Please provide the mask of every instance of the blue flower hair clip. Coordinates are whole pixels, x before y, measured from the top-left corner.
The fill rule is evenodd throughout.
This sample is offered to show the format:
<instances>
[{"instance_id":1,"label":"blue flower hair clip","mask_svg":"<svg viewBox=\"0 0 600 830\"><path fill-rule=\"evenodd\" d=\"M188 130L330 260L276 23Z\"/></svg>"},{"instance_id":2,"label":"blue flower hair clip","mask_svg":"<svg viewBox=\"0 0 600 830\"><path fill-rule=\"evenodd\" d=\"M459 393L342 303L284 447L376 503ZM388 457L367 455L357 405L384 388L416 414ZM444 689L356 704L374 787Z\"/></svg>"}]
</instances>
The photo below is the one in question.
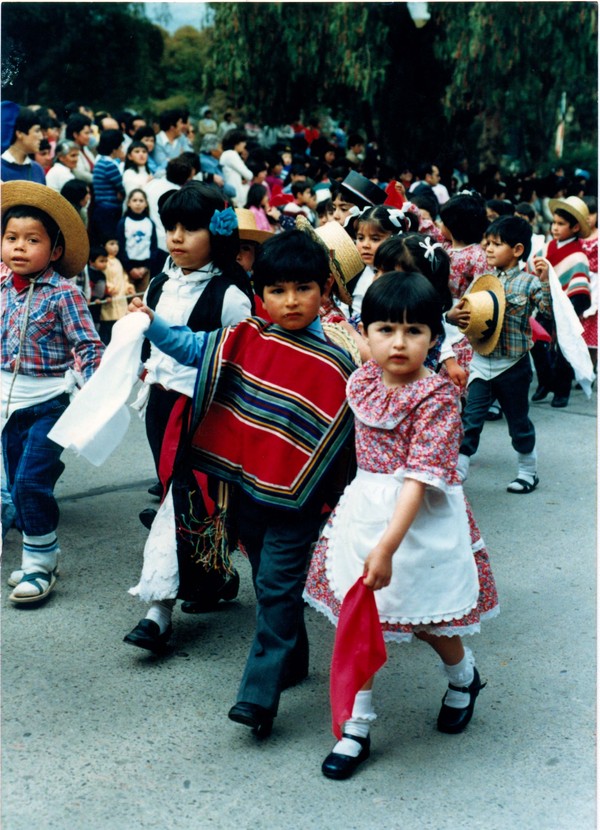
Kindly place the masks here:
<instances>
[{"instance_id":1,"label":"blue flower hair clip","mask_svg":"<svg viewBox=\"0 0 600 830\"><path fill-rule=\"evenodd\" d=\"M209 228L210 233L214 235L226 236L230 236L234 230L238 228L238 222L236 213L230 206L222 211L216 210L213 215L210 221Z\"/></svg>"}]
</instances>

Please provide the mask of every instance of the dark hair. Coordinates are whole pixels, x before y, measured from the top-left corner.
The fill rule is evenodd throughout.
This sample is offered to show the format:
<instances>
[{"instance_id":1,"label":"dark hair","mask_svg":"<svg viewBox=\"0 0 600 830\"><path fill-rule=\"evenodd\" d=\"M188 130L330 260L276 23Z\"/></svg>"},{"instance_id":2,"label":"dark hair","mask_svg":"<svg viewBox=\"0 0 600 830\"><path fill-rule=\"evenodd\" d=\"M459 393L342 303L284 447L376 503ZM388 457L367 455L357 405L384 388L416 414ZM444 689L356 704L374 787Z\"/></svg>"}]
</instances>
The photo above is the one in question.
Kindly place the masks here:
<instances>
[{"instance_id":1,"label":"dark hair","mask_svg":"<svg viewBox=\"0 0 600 830\"><path fill-rule=\"evenodd\" d=\"M141 141L142 138L147 137L152 137L156 140L156 135L153 128L149 125L145 125L138 128L134 134L133 139L135 141Z\"/></svg>"},{"instance_id":2,"label":"dark hair","mask_svg":"<svg viewBox=\"0 0 600 830\"><path fill-rule=\"evenodd\" d=\"M415 172L419 180L425 180L426 176L433 174L433 167L438 165L433 163L430 161L425 161L417 165Z\"/></svg>"},{"instance_id":3,"label":"dark hair","mask_svg":"<svg viewBox=\"0 0 600 830\"><path fill-rule=\"evenodd\" d=\"M322 292L329 276L330 270L329 259L325 248L303 231L294 229L274 236L266 241L259 247L254 265L253 278L256 293L262 297L264 288L282 282L292 282L299 283L311 281L317 282Z\"/></svg>"},{"instance_id":4,"label":"dark hair","mask_svg":"<svg viewBox=\"0 0 600 830\"><path fill-rule=\"evenodd\" d=\"M233 129L225 133L222 139L223 150L234 149L235 145L239 143L247 140L247 135L243 130Z\"/></svg>"},{"instance_id":5,"label":"dark hair","mask_svg":"<svg viewBox=\"0 0 600 830\"><path fill-rule=\"evenodd\" d=\"M433 220L437 216L439 209L439 204L433 192L423 192L430 188L424 188L424 191L418 193L410 193L409 196L410 201L418 208L428 211Z\"/></svg>"},{"instance_id":6,"label":"dark hair","mask_svg":"<svg viewBox=\"0 0 600 830\"><path fill-rule=\"evenodd\" d=\"M582 198L584 202L587 206L590 214L597 213L598 211L598 201L596 196L592 195L587 195Z\"/></svg>"},{"instance_id":7,"label":"dark hair","mask_svg":"<svg viewBox=\"0 0 600 830\"><path fill-rule=\"evenodd\" d=\"M39 147L38 152L42 152L48 150L52 149L51 148L50 142L46 138L42 138Z\"/></svg>"},{"instance_id":8,"label":"dark hair","mask_svg":"<svg viewBox=\"0 0 600 830\"><path fill-rule=\"evenodd\" d=\"M81 132L85 126L91 127L92 123L91 119L89 117L79 113L77 113L70 116L65 128L65 137L73 140L75 133Z\"/></svg>"},{"instance_id":9,"label":"dark hair","mask_svg":"<svg viewBox=\"0 0 600 830\"><path fill-rule=\"evenodd\" d=\"M99 155L110 156L112 152L118 149L123 142L123 135L121 131L116 129L109 129L102 132L99 139L97 151Z\"/></svg>"},{"instance_id":10,"label":"dark hair","mask_svg":"<svg viewBox=\"0 0 600 830\"><path fill-rule=\"evenodd\" d=\"M79 211L81 208L81 202L85 196L89 193L89 186L83 180L73 179L65 183L61 189L60 193L65 199Z\"/></svg>"},{"instance_id":11,"label":"dark hair","mask_svg":"<svg viewBox=\"0 0 600 830\"><path fill-rule=\"evenodd\" d=\"M361 224L370 224L376 226L383 232L393 234L393 235L407 231L410 227L410 221L408 216L398 219L400 226L394 224L390 217L390 209L382 205L375 205L377 206L367 208L359 215L350 219L346 227L347 231L354 240Z\"/></svg>"},{"instance_id":12,"label":"dark hair","mask_svg":"<svg viewBox=\"0 0 600 830\"><path fill-rule=\"evenodd\" d=\"M304 179L299 181L295 181L291 186L291 192L294 198L309 189L314 194L314 185L312 181L308 179Z\"/></svg>"},{"instance_id":13,"label":"dark hair","mask_svg":"<svg viewBox=\"0 0 600 830\"><path fill-rule=\"evenodd\" d=\"M190 163L191 167L198 173L201 171L201 165L198 153L191 151L183 151L178 157Z\"/></svg>"},{"instance_id":14,"label":"dark hair","mask_svg":"<svg viewBox=\"0 0 600 830\"><path fill-rule=\"evenodd\" d=\"M518 244L523 244L524 250L521 258L526 260L530 256L531 249L532 229L529 223L525 219L515 216L500 216L489 225L485 233L486 238L491 236L495 236L502 242L514 248Z\"/></svg>"},{"instance_id":15,"label":"dark hair","mask_svg":"<svg viewBox=\"0 0 600 830\"><path fill-rule=\"evenodd\" d=\"M331 198L327 198L317 202L316 211L318 217L322 217L327 214L334 214L334 208L333 203Z\"/></svg>"},{"instance_id":16,"label":"dark hair","mask_svg":"<svg viewBox=\"0 0 600 830\"><path fill-rule=\"evenodd\" d=\"M249 187L245 208L256 207L260 207L264 198L268 193L267 188L259 184L254 184Z\"/></svg>"},{"instance_id":17,"label":"dark hair","mask_svg":"<svg viewBox=\"0 0 600 830\"><path fill-rule=\"evenodd\" d=\"M149 217L149 210L148 197L143 189L138 187L139 188L134 188L127 194L126 201L127 207L124 215L136 219L140 217ZM146 206L145 210L141 213L135 213L129 208L128 204L130 199L135 193L140 193L143 195L146 202Z\"/></svg>"},{"instance_id":18,"label":"dark hair","mask_svg":"<svg viewBox=\"0 0 600 830\"><path fill-rule=\"evenodd\" d=\"M530 220L534 220L536 216L536 212L534 207L528 202L522 202L517 204L515 208L515 213L526 217Z\"/></svg>"},{"instance_id":19,"label":"dark hair","mask_svg":"<svg viewBox=\"0 0 600 830\"><path fill-rule=\"evenodd\" d=\"M225 209L225 203L216 189L197 181L192 181L187 183L168 197L159 209L160 218L166 231L172 230L179 222L187 231L209 230L211 220L216 210L221 211ZM210 234L211 255L216 267L223 268L235 261L239 248L239 235L236 227L230 235Z\"/></svg>"},{"instance_id":20,"label":"dark hair","mask_svg":"<svg viewBox=\"0 0 600 830\"><path fill-rule=\"evenodd\" d=\"M181 119L185 120L187 113L182 109L170 109L163 112L159 117L160 129L165 132L169 130L171 126L176 126L178 121Z\"/></svg>"},{"instance_id":21,"label":"dark hair","mask_svg":"<svg viewBox=\"0 0 600 830\"><path fill-rule=\"evenodd\" d=\"M350 148L359 144L363 145L366 143L364 137L358 133L351 133L347 138L347 147Z\"/></svg>"},{"instance_id":22,"label":"dark hair","mask_svg":"<svg viewBox=\"0 0 600 830\"><path fill-rule=\"evenodd\" d=\"M501 199L490 199L486 201L486 207L492 210L500 216L512 216L515 212L515 207L510 201Z\"/></svg>"},{"instance_id":23,"label":"dark hair","mask_svg":"<svg viewBox=\"0 0 600 830\"><path fill-rule=\"evenodd\" d=\"M456 194L440 208L440 217L456 241L468 244L479 243L483 236L488 223L485 202L479 194Z\"/></svg>"},{"instance_id":24,"label":"dark hair","mask_svg":"<svg viewBox=\"0 0 600 830\"><path fill-rule=\"evenodd\" d=\"M64 250L65 244L63 235L58 225L51 216L41 209L34 206L24 205L16 205L7 209L2 219L2 235L4 235L7 224L11 218L18 219L32 219L38 221L42 224L48 235L52 246L61 245Z\"/></svg>"},{"instance_id":25,"label":"dark hair","mask_svg":"<svg viewBox=\"0 0 600 830\"><path fill-rule=\"evenodd\" d=\"M89 261L93 262L100 257L108 257L104 244L96 244L90 245Z\"/></svg>"},{"instance_id":26,"label":"dark hair","mask_svg":"<svg viewBox=\"0 0 600 830\"><path fill-rule=\"evenodd\" d=\"M41 126L41 118L38 112L36 112L26 107L20 107L14 126L10 144L14 144L17 139L16 135L17 131L27 134L33 126Z\"/></svg>"},{"instance_id":27,"label":"dark hair","mask_svg":"<svg viewBox=\"0 0 600 830\"><path fill-rule=\"evenodd\" d=\"M428 326L433 336L441 335L444 331L442 320L442 302L440 296L428 280L421 274L414 272L406 274L394 271L383 275L372 283L365 294L361 308L361 317L365 332L373 322L386 321L394 323L420 323Z\"/></svg>"},{"instance_id":28,"label":"dark hair","mask_svg":"<svg viewBox=\"0 0 600 830\"><path fill-rule=\"evenodd\" d=\"M148 148L140 141L133 140L128 146L126 152L126 156L124 164L124 171L130 169L138 170L138 166L133 160L129 158L129 153L133 150L139 148L143 149L148 154ZM146 172L150 174L150 170L147 163L143 165Z\"/></svg>"},{"instance_id":29,"label":"dark hair","mask_svg":"<svg viewBox=\"0 0 600 830\"><path fill-rule=\"evenodd\" d=\"M387 272L394 270L400 270L406 273L418 271L433 285L441 299L443 310L447 310L453 305L449 285L450 269L451 265L449 255L440 243L432 243L431 239L422 233L410 232L406 234L394 236L384 240L375 252L373 265L376 269Z\"/></svg>"},{"instance_id":30,"label":"dark hair","mask_svg":"<svg viewBox=\"0 0 600 830\"><path fill-rule=\"evenodd\" d=\"M193 173L193 169L191 162L187 159L179 157L170 160L167 164L165 176L170 183L182 186L183 185L188 182Z\"/></svg>"}]
</instances>

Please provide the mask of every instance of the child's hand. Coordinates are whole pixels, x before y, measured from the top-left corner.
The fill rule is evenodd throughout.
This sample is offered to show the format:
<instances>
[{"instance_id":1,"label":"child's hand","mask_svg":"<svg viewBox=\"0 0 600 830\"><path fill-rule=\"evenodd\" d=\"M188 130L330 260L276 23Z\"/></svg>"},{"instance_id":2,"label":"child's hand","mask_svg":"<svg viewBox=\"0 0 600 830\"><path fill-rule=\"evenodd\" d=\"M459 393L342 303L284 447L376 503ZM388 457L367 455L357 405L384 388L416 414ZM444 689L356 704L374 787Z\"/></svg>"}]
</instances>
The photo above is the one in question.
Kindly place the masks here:
<instances>
[{"instance_id":1,"label":"child's hand","mask_svg":"<svg viewBox=\"0 0 600 830\"><path fill-rule=\"evenodd\" d=\"M150 320L154 320L154 312L142 302L141 298L137 297L134 297L128 307L128 312L141 312L145 313L149 316Z\"/></svg>"},{"instance_id":2,"label":"child's hand","mask_svg":"<svg viewBox=\"0 0 600 830\"><path fill-rule=\"evenodd\" d=\"M394 186L395 190L404 198L406 198L406 189L404 185L400 180L396 180Z\"/></svg>"},{"instance_id":3,"label":"child's hand","mask_svg":"<svg viewBox=\"0 0 600 830\"><path fill-rule=\"evenodd\" d=\"M470 311L464 306L464 300L461 300L458 304L448 311L446 315L447 319L452 323L462 329L466 329L468 327L470 320Z\"/></svg>"},{"instance_id":4,"label":"child's hand","mask_svg":"<svg viewBox=\"0 0 600 830\"><path fill-rule=\"evenodd\" d=\"M533 261L534 269L537 275L541 281L547 281L549 276L549 266L548 261L541 257L534 257Z\"/></svg>"},{"instance_id":5,"label":"child's hand","mask_svg":"<svg viewBox=\"0 0 600 830\"><path fill-rule=\"evenodd\" d=\"M391 580L392 572L392 557L388 551L379 546L375 546L368 555L364 565L364 585L374 590L378 590L389 585Z\"/></svg>"},{"instance_id":6,"label":"child's hand","mask_svg":"<svg viewBox=\"0 0 600 830\"><path fill-rule=\"evenodd\" d=\"M462 390L466 387L467 379L468 377L466 371L461 367L456 358L450 357L443 361L444 365L449 376L453 383Z\"/></svg>"}]
</instances>

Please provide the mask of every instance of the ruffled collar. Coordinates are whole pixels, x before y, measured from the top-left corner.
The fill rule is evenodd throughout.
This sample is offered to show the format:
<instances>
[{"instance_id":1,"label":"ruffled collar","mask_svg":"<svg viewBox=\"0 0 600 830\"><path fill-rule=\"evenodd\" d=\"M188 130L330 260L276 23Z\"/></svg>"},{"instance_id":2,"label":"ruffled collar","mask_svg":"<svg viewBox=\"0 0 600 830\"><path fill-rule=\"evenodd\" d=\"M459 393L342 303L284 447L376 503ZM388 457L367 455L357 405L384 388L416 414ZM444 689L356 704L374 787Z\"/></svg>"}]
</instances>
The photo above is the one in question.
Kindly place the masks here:
<instances>
[{"instance_id":1,"label":"ruffled collar","mask_svg":"<svg viewBox=\"0 0 600 830\"><path fill-rule=\"evenodd\" d=\"M176 280L181 283L198 283L208 281L213 277L220 274L221 270L211 261L201 269L185 274L180 267L176 265L169 256L164 270L169 279Z\"/></svg>"},{"instance_id":2,"label":"ruffled collar","mask_svg":"<svg viewBox=\"0 0 600 830\"><path fill-rule=\"evenodd\" d=\"M365 425L385 429L393 429L419 406L425 398L434 393L442 386L446 386L448 382L443 376L433 373L427 377L404 386L389 388L383 382L381 367L373 360L369 360L350 377L347 384L347 396L349 405L356 418Z\"/></svg>"}]
</instances>

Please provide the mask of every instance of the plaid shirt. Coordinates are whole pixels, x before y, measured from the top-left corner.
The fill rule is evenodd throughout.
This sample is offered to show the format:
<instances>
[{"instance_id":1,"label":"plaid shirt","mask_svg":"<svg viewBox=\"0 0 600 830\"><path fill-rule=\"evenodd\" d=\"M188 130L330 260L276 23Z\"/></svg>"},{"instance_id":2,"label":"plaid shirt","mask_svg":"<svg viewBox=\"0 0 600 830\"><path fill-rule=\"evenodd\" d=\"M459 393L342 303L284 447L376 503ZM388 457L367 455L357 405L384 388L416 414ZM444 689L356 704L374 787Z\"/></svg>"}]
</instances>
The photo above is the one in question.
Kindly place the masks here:
<instances>
[{"instance_id":1,"label":"plaid shirt","mask_svg":"<svg viewBox=\"0 0 600 830\"><path fill-rule=\"evenodd\" d=\"M30 312L21 354L19 373L31 376L60 377L77 362L77 367L87 381L100 363L103 348L81 291L73 283L58 274L50 267L36 282L31 301ZM28 287L18 292L13 285L12 272L3 262L0 266L0 296L1 306L0 329L1 369L6 372L13 373L18 354L21 329L24 323L27 305Z\"/></svg>"},{"instance_id":2,"label":"plaid shirt","mask_svg":"<svg viewBox=\"0 0 600 830\"><path fill-rule=\"evenodd\" d=\"M504 287L506 298L506 307L502 329L497 346L488 357L501 358L499 357L517 358L530 350L533 343L529 319L536 309L545 314L551 314L551 294L548 282L543 282L535 275L522 271L518 266L506 272L500 270L497 275Z\"/></svg>"}]
</instances>

